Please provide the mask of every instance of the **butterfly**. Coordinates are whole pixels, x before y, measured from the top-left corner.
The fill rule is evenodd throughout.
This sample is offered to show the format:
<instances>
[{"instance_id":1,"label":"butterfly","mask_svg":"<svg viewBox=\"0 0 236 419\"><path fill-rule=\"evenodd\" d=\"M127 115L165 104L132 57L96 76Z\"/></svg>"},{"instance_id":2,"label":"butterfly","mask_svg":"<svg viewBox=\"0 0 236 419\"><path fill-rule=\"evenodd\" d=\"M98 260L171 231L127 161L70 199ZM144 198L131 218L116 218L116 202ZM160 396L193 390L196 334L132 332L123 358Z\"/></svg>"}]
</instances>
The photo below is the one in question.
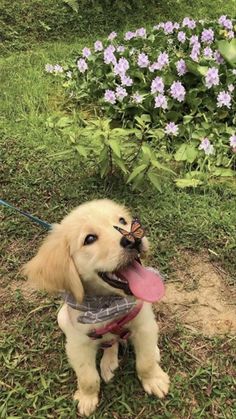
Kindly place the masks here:
<instances>
[{"instance_id":1,"label":"butterfly","mask_svg":"<svg viewBox=\"0 0 236 419\"><path fill-rule=\"evenodd\" d=\"M144 237L145 233L145 232L138 218L134 218L136 219L133 219L131 224L131 228L130 232L127 231L122 228L118 227L119 226L114 226L114 228L118 231L126 238L130 241L130 242L135 243L135 241L139 241L140 240Z\"/></svg>"}]
</instances>

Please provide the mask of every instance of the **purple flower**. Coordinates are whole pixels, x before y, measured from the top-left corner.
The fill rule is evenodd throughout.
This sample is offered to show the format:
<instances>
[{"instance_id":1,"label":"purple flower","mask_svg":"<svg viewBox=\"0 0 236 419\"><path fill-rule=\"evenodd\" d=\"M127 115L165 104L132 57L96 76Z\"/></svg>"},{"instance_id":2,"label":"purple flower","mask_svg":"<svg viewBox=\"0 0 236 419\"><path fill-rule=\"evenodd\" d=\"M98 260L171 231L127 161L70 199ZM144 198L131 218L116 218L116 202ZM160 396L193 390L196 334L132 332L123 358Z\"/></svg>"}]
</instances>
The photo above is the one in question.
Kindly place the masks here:
<instances>
[{"instance_id":1,"label":"purple flower","mask_svg":"<svg viewBox=\"0 0 236 419\"><path fill-rule=\"evenodd\" d=\"M232 22L231 20L226 17L228 16L223 15L218 19L218 23L222 26L227 29L232 30L233 26Z\"/></svg>"},{"instance_id":2,"label":"purple flower","mask_svg":"<svg viewBox=\"0 0 236 419\"><path fill-rule=\"evenodd\" d=\"M104 100L109 103L114 104L116 103L116 95L114 91L108 89L105 91Z\"/></svg>"},{"instance_id":3,"label":"purple flower","mask_svg":"<svg viewBox=\"0 0 236 419\"><path fill-rule=\"evenodd\" d=\"M141 68L145 68L149 66L149 61L148 56L144 53L140 53L138 56L138 66Z\"/></svg>"},{"instance_id":4,"label":"purple flower","mask_svg":"<svg viewBox=\"0 0 236 419\"><path fill-rule=\"evenodd\" d=\"M180 76L184 75L187 71L187 67L185 61L182 59L181 59L177 61L176 66L177 72L179 76Z\"/></svg>"},{"instance_id":5,"label":"purple flower","mask_svg":"<svg viewBox=\"0 0 236 419\"><path fill-rule=\"evenodd\" d=\"M129 31L125 33L124 41L125 40L127 41L130 40L136 36L137 35L133 32Z\"/></svg>"},{"instance_id":6,"label":"purple flower","mask_svg":"<svg viewBox=\"0 0 236 419\"><path fill-rule=\"evenodd\" d=\"M158 69L160 70L165 66L169 64L169 58L168 53L164 52L162 53L160 53L158 57L157 62L159 67Z\"/></svg>"},{"instance_id":7,"label":"purple flower","mask_svg":"<svg viewBox=\"0 0 236 419\"><path fill-rule=\"evenodd\" d=\"M159 24L153 26L154 31L155 30L158 30L162 28L164 28L164 22L160 22Z\"/></svg>"},{"instance_id":8,"label":"purple flower","mask_svg":"<svg viewBox=\"0 0 236 419\"><path fill-rule=\"evenodd\" d=\"M190 19L189 17L185 17L182 22L182 27L188 27L190 29L194 29L196 27L196 23L195 21Z\"/></svg>"},{"instance_id":9,"label":"purple flower","mask_svg":"<svg viewBox=\"0 0 236 419\"><path fill-rule=\"evenodd\" d=\"M155 70L159 70L160 68L160 64L159 66L158 62L155 62L149 66L149 70L150 72L154 72Z\"/></svg>"},{"instance_id":10,"label":"purple flower","mask_svg":"<svg viewBox=\"0 0 236 419\"><path fill-rule=\"evenodd\" d=\"M104 60L105 64L110 64L111 62L114 66L116 63L116 58L114 54L115 48L113 45L111 45L107 47L104 51Z\"/></svg>"},{"instance_id":11,"label":"purple flower","mask_svg":"<svg viewBox=\"0 0 236 419\"><path fill-rule=\"evenodd\" d=\"M208 58L212 58L213 54L213 52L211 48L210 47L206 47L205 49L204 47L203 53L204 57Z\"/></svg>"},{"instance_id":12,"label":"purple flower","mask_svg":"<svg viewBox=\"0 0 236 419\"><path fill-rule=\"evenodd\" d=\"M119 45L117 48L117 52L122 53L125 51L125 47L123 45Z\"/></svg>"},{"instance_id":13,"label":"purple flower","mask_svg":"<svg viewBox=\"0 0 236 419\"><path fill-rule=\"evenodd\" d=\"M233 92L235 88L233 84L229 84L228 86L228 90L231 94Z\"/></svg>"},{"instance_id":14,"label":"purple flower","mask_svg":"<svg viewBox=\"0 0 236 419\"><path fill-rule=\"evenodd\" d=\"M178 30L180 28L180 24L176 22L174 24L174 29Z\"/></svg>"},{"instance_id":15,"label":"purple flower","mask_svg":"<svg viewBox=\"0 0 236 419\"><path fill-rule=\"evenodd\" d=\"M88 58L91 54L91 52L89 48L85 47L86 48L83 48L82 52L82 56L86 58Z\"/></svg>"},{"instance_id":16,"label":"purple flower","mask_svg":"<svg viewBox=\"0 0 236 419\"><path fill-rule=\"evenodd\" d=\"M101 41L97 40L94 44L94 48L95 52L102 51L103 49L103 45Z\"/></svg>"},{"instance_id":17,"label":"purple flower","mask_svg":"<svg viewBox=\"0 0 236 419\"><path fill-rule=\"evenodd\" d=\"M45 67L45 71L49 73L53 73L54 69L54 66L50 64L46 64Z\"/></svg>"},{"instance_id":18,"label":"purple flower","mask_svg":"<svg viewBox=\"0 0 236 419\"><path fill-rule=\"evenodd\" d=\"M183 102L185 97L186 91L184 87L181 82L177 81L178 82L173 82L171 86L170 91L171 96L179 102Z\"/></svg>"},{"instance_id":19,"label":"purple flower","mask_svg":"<svg viewBox=\"0 0 236 419\"><path fill-rule=\"evenodd\" d=\"M54 67L54 72L57 73L62 73L63 71L63 67L58 64L57 63Z\"/></svg>"},{"instance_id":20,"label":"purple flower","mask_svg":"<svg viewBox=\"0 0 236 419\"><path fill-rule=\"evenodd\" d=\"M158 93L162 93L163 95L164 91L164 83L162 77L158 77L158 76L152 81L151 86L151 93L153 94Z\"/></svg>"},{"instance_id":21,"label":"purple flower","mask_svg":"<svg viewBox=\"0 0 236 419\"><path fill-rule=\"evenodd\" d=\"M165 34L169 34L173 33L174 29L174 26L172 22L171 21L167 21L164 25L164 32Z\"/></svg>"},{"instance_id":22,"label":"purple flower","mask_svg":"<svg viewBox=\"0 0 236 419\"><path fill-rule=\"evenodd\" d=\"M201 35L201 41L205 43L210 44L214 41L214 31L211 29L204 29Z\"/></svg>"},{"instance_id":23,"label":"purple flower","mask_svg":"<svg viewBox=\"0 0 236 419\"><path fill-rule=\"evenodd\" d=\"M177 36L179 42L184 43L186 39L186 35L185 32L181 31L180 31Z\"/></svg>"},{"instance_id":24,"label":"purple flower","mask_svg":"<svg viewBox=\"0 0 236 419\"><path fill-rule=\"evenodd\" d=\"M208 155L214 154L214 150L215 151L213 146L210 142L208 138L204 138L201 142L201 143L198 148L199 150L203 150L207 156Z\"/></svg>"},{"instance_id":25,"label":"purple flower","mask_svg":"<svg viewBox=\"0 0 236 419\"><path fill-rule=\"evenodd\" d=\"M124 88L120 86L119 85L116 89L116 97L119 101L123 101L123 100L128 94L125 88Z\"/></svg>"},{"instance_id":26,"label":"purple flower","mask_svg":"<svg viewBox=\"0 0 236 419\"><path fill-rule=\"evenodd\" d=\"M143 99L143 96L141 95L137 92L135 93L134 93L132 97L133 101L134 102L138 104L142 103Z\"/></svg>"},{"instance_id":27,"label":"purple flower","mask_svg":"<svg viewBox=\"0 0 236 419\"><path fill-rule=\"evenodd\" d=\"M79 71L82 73L84 73L88 68L88 66L86 62L83 58L80 58L77 62L77 66Z\"/></svg>"},{"instance_id":28,"label":"purple flower","mask_svg":"<svg viewBox=\"0 0 236 419\"><path fill-rule=\"evenodd\" d=\"M167 100L166 96L165 96L162 94L158 94L155 98L155 103L154 108L161 108L165 110L168 108Z\"/></svg>"},{"instance_id":29,"label":"purple flower","mask_svg":"<svg viewBox=\"0 0 236 419\"><path fill-rule=\"evenodd\" d=\"M216 86L219 85L219 76L218 69L215 67L211 67L207 72L205 76L205 83L206 87L211 88L212 86Z\"/></svg>"},{"instance_id":30,"label":"purple flower","mask_svg":"<svg viewBox=\"0 0 236 419\"><path fill-rule=\"evenodd\" d=\"M114 67L114 71L115 75L120 75L120 76L124 75L129 68L129 63L126 58L122 57L122 59L121 57L117 63L116 63Z\"/></svg>"},{"instance_id":31,"label":"purple flower","mask_svg":"<svg viewBox=\"0 0 236 419\"><path fill-rule=\"evenodd\" d=\"M169 135L177 136L178 134L178 126L173 122L171 122L167 124L165 128L165 133Z\"/></svg>"},{"instance_id":32,"label":"purple flower","mask_svg":"<svg viewBox=\"0 0 236 419\"><path fill-rule=\"evenodd\" d=\"M138 37L146 38L146 29L144 28L139 28L141 29L137 29L135 35Z\"/></svg>"},{"instance_id":33,"label":"purple flower","mask_svg":"<svg viewBox=\"0 0 236 419\"><path fill-rule=\"evenodd\" d=\"M227 38L229 39L233 39L234 37L234 31L228 31L226 35Z\"/></svg>"},{"instance_id":34,"label":"purple flower","mask_svg":"<svg viewBox=\"0 0 236 419\"><path fill-rule=\"evenodd\" d=\"M229 30L232 30L233 29L233 25L231 20L230 19L226 19L224 23L224 27Z\"/></svg>"},{"instance_id":35,"label":"purple flower","mask_svg":"<svg viewBox=\"0 0 236 419\"><path fill-rule=\"evenodd\" d=\"M219 64L223 64L224 63L224 59L223 58L219 52L220 51L216 50L213 55L214 60Z\"/></svg>"},{"instance_id":36,"label":"purple flower","mask_svg":"<svg viewBox=\"0 0 236 419\"><path fill-rule=\"evenodd\" d=\"M114 45L110 44L104 51L105 52L110 52L114 53L116 49Z\"/></svg>"},{"instance_id":37,"label":"purple flower","mask_svg":"<svg viewBox=\"0 0 236 419\"><path fill-rule=\"evenodd\" d=\"M230 140L230 145L232 148L236 148L236 135L235 134L231 136L229 140Z\"/></svg>"},{"instance_id":38,"label":"purple flower","mask_svg":"<svg viewBox=\"0 0 236 419\"><path fill-rule=\"evenodd\" d=\"M192 50L190 54L190 58L191 57L193 61L198 62L200 53L201 44L198 42L197 42L193 44Z\"/></svg>"},{"instance_id":39,"label":"purple flower","mask_svg":"<svg viewBox=\"0 0 236 419\"><path fill-rule=\"evenodd\" d=\"M231 106L231 97L230 93L229 93L225 91L222 91L218 94L217 99L217 107L221 107L226 106L228 108L232 107Z\"/></svg>"},{"instance_id":40,"label":"purple flower","mask_svg":"<svg viewBox=\"0 0 236 419\"><path fill-rule=\"evenodd\" d=\"M121 75L121 85L123 86L127 86L127 87L132 85L133 84L133 80L131 79L132 78L126 75Z\"/></svg>"},{"instance_id":41,"label":"purple flower","mask_svg":"<svg viewBox=\"0 0 236 419\"><path fill-rule=\"evenodd\" d=\"M108 37L108 40L112 41L113 40L117 37L117 33L113 31L113 32L110 33Z\"/></svg>"},{"instance_id":42,"label":"purple flower","mask_svg":"<svg viewBox=\"0 0 236 419\"><path fill-rule=\"evenodd\" d=\"M189 42L191 46L199 42L199 39L197 35L192 35L190 38Z\"/></svg>"},{"instance_id":43,"label":"purple flower","mask_svg":"<svg viewBox=\"0 0 236 419\"><path fill-rule=\"evenodd\" d=\"M220 16L220 18L218 19L218 23L223 26L224 26L225 21L227 20L227 16L225 15L224 15Z\"/></svg>"}]
</instances>

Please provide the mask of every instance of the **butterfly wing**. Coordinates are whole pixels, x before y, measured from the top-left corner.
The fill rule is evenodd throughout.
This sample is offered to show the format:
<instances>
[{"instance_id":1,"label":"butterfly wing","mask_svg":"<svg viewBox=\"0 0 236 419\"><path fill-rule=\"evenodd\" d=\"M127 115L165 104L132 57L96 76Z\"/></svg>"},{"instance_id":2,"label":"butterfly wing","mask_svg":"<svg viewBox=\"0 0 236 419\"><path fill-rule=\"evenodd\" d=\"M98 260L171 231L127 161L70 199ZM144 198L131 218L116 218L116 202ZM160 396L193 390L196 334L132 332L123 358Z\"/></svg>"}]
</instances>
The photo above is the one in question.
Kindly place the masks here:
<instances>
[{"instance_id":1,"label":"butterfly wing","mask_svg":"<svg viewBox=\"0 0 236 419\"><path fill-rule=\"evenodd\" d=\"M134 238L139 239L143 238L145 234L145 232L141 225L140 221L136 218L132 221L131 228L131 232L134 237Z\"/></svg>"},{"instance_id":2,"label":"butterfly wing","mask_svg":"<svg viewBox=\"0 0 236 419\"><path fill-rule=\"evenodd\" d=\"M118 231L131 242L134 243L135 239L133 236L132 232L129 232L117 226L114 226L114 228Z\"/></svg>"}]
</instances>

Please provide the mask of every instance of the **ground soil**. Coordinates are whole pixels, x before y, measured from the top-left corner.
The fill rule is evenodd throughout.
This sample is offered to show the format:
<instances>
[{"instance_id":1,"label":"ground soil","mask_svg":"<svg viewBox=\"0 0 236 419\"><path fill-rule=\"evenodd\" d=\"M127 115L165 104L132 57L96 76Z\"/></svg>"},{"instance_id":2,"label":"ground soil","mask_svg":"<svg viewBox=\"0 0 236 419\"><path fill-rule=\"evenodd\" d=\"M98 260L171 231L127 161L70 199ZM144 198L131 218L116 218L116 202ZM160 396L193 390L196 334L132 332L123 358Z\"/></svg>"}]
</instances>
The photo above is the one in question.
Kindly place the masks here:
<instances>
[{"instance_id":1,"label":"ground soil","mask_svg":"<svg viewBox=\"0 0 236 419\"><path fill-rule=\"evenodd\" d=\"M180 255L173 265L174 271L166 283L166 294L163 300L159 304L155 305L155 309L158 313L162 323L168 322L173 323L177 321L194 332L199 332L206 336L212 336L236 333L236 288L233 284L232 279L227 277L226 273L220 268L210 262L209 257L205 254L198 255L190 253L185 253Z\"/></svg>"}]
</instances>

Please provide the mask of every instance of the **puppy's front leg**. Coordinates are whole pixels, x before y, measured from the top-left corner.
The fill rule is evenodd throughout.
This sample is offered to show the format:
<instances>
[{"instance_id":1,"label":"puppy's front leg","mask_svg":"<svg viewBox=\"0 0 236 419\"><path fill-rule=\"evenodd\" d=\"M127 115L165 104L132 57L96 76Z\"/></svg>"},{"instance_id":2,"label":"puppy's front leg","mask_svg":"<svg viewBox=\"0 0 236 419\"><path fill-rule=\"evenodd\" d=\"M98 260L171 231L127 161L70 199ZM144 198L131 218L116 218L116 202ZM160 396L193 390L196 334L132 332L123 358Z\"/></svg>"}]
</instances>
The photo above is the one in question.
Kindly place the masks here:
<instances>
[{"instance_id":1,"label":"puppy's front leg","mask_svg":"<svg viewBox=\"0 0 236 419\"><path fill-rule=\"evenodd\" d=\"M96 355L97 349L95 345L91 344L91 342L82 344L68 339L66 345L66 349L69 361L75 372L77 377L78 383L78 389L74 395L74 399L79 401L78 408L81 415L88 416L94 412L98 403L98 397L100 386L100 378L96 368Z\"/></svg>"},{"instance_id":2,"label":"puppy's front leg","mask_svg":"<svg viewBox=\"0 0 236 419\"><path fill-rule=\"evenodd\" d=\"M131 340L132 340L134 346L136 357L136 367L139 379L141 380L144 390L149 394L153 394L161 398L162 398L168 393L169 385L169 378L159 365L159 351L157 347L158 331L158 327L152 312L151 306L143 308L143 311L134 323Z\"/></svg>"}]
</instances>

